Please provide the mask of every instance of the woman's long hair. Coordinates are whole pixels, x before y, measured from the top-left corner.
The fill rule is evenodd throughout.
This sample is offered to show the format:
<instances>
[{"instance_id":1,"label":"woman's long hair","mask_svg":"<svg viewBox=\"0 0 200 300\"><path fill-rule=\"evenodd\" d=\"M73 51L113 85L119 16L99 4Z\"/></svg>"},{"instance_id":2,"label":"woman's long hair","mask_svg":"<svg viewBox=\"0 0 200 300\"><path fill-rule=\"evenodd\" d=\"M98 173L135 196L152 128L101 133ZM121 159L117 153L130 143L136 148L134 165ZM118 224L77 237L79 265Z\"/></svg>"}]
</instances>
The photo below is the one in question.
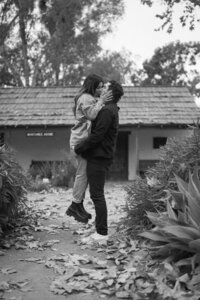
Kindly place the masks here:
<instances>
[{"instance_id":1,"label":"woman's long hair","mask_svg":"<svg viewBox=\"0 0 200 300\"><path fill-rule=\"evenodd\" d=\"M96 90L100 83L103 83L103 77L102 79L99 75L93 74L89 74L91 75L88 75L84 81L84 82L79 92L75 97L74 99L74 103L73 112L75 116L76 114L76 110L77 102L79 98L83 93L87 93L93 96L95 95Z\"/></svg>"}]
</instances>

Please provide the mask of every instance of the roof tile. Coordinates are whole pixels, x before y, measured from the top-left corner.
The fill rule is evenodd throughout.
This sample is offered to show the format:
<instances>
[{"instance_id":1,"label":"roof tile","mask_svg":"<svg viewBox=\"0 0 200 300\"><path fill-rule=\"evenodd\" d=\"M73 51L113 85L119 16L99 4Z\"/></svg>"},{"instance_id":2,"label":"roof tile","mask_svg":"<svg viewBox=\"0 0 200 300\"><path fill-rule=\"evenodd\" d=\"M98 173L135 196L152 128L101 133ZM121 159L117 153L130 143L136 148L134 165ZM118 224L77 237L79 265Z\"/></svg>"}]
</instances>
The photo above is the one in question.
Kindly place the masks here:
<instances>
[{"instance_id":1,"label":"roof tile","mask_svg":"<svg viewBox=\"0 0 200 300\"><path fill-rule=\"evenodd\" d=\"M74 97L79 90L79 86L70 86L68 87L58 87L14 88L0 88L0 126L19 126L52 125L74 125L74 118L72 110ZM178 125L193 124L200 115L200 110L195 103L194 99L191 95L186 87L144 87L124 86L124 95L119 103L120 109L120 125L136 125L140 124L147 125Z\"/></svg>"}]
</instances>

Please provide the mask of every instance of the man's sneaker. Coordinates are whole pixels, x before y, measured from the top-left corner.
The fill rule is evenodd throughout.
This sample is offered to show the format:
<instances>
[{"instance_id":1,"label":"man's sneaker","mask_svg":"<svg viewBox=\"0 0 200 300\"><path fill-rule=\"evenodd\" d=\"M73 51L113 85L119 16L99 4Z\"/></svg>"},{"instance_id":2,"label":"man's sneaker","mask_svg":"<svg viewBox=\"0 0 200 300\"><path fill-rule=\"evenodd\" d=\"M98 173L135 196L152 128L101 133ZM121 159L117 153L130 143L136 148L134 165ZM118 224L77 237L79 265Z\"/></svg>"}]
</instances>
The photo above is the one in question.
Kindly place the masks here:
<instances>
[{"instance_id":1,"label":"man's sneaker","mask_svg":"<svg viewBox=\"0 0 200 300\"><path fill-rule=\"evenodd\" d=\"M84 244L90 244L97 243L101 245L107 244L108 239L108 235L103 235L99 234L96 232L87 237L81 239L81 242Z\"/></svg>"},{"instance_id":2,"label":"man's sneaker","mask_svg":"<svg viewBox=\"0 0 200 300\"><path fill-rule=\"evenodd\" d=\"M84 215L89 219L93 218L92 217L92 215L85 210L83 203L83 200L81 203L81 207Z\"/></svg>"},{"instance_id":3,"label":"man's sneaker","mask_svg":"<svg viewBox=\"0 0 200 300\"><path fill-rule=\"evenodd\" d=\"M84 215L82 209L80 204L78 204L74 203L70 205L66 212L67 215L70 216L74 217L75 220L82 223L86 224L88 221L88 217L86 217L85 213Z\"/></svg>"}]
</instances>

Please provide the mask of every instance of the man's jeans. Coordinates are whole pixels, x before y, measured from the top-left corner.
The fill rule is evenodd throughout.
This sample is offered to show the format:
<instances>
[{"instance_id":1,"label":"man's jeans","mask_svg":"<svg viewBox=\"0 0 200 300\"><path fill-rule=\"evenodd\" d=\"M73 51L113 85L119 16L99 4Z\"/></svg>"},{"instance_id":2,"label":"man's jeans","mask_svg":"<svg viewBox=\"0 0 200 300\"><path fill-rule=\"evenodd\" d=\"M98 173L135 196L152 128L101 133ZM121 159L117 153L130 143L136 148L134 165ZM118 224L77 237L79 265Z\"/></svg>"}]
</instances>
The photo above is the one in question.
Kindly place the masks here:
<instances>
[{"instance_id":1,"label":"man's jeans","mask_svg":"<svg viewBox=\"0 0 200 300\"><path fill-rule=\"evenodd\" d=\"M85 193L88 183L86 171L87 162L82 156L78 155L76 155L77 164L78 164L76 172L76 175L73 188L73 197L74 197L73 201L77 203L81 203L85 196Z\"/></svg>"},{"instance_id":2,"label":"man's jeans","mask_svg":"<svg viewBox=\"0 0 200 300\"><path fill-rule=\"evenodd\" d=\"M108 167L104 165L99 162L96 163L88 161L87 164L87 174L89 186L90 194L90 196L94 204L96 215L95 224L97 233L101 234L102 235L107 235L108 233L107 218L107 207L104 194L104 188Z\"/></svg>"}]
</instances>

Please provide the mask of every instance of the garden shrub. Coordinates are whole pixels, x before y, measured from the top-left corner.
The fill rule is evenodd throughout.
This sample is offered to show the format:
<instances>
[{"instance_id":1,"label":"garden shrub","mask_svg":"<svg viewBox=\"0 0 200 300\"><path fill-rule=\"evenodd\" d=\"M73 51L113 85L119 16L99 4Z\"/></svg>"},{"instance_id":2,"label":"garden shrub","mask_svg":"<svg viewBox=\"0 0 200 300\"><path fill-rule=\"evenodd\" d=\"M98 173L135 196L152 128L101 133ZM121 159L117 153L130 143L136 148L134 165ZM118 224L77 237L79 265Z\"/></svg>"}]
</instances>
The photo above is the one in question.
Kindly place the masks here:
<instances>
[{"instance_id":1,"label":"garden shrub","mask_svg":"<svg viewBox=\"0 0 200 300\"><path fill-rule=\"evenodd\" d=\"M74 155L68 152L64 152L64 160L62 161L40 162L42 163L33 164L30 168L28 172L28 175L30 179L31 184L30 185L30 190L33 191L41 191L42 189L47 190L48 190L50 186L57 187L70 187L72 186L75 175L76 169L76 161ZM50 185L43 182L43 178L48 178L50 183Z\"/></svg>"},{"instance_id":2,"label":"garden shrub","mask_svg":"<svg viewBox=\"0 0 200 300\"><path fill-rule=\"evenodd\" d=\"M37 181L38 178L42 179L43 178L50 178L52 175L52 163L54 162L44 161L39 161L35 162L35 160L31 165L29 169L28 174L32 179Z\"/></svg>"},{"instance_id":3,"label":"garden shrub","mask_svg":"<svg viewBox=\"0 0 200 300\"><path fill-rule=\"evenodd\" d=\"M69 153L66 153L65 156L65 160L61 162L58 164L54 163L52 167L52 176L50 181L51 181L52 186L61 187L71 187L73 183L76 171L76 161L74 156Z\"/></svg>"},{"instance_id":4,"label":"garden shrub","mask_svg":"<svg viewBox=\"0 0 200 300\"><path fill-rule=\"evenodd\" d=\"M193 256L199 253L200 249L200 184L197 166L192 173L189 170L189 181L188 183L181 179L179 176L175 175L178 191L168 190L168 198L166 202L167 211L162 213L156 213L148 212L147 216L155 226L154 228L148 231L142 233L139 235L156 242L157 254L164 256L169 256L173 259L179 260L184 253L187 256L193 257L199 264L200 260L200 256Z\"/></svg>"},{"instance_id":5,"label":"garden shrub","mask_svg":"<svg viewBox=\"0 0 200 300\"><path fill-rule=\"evenodd\" d=\"M45 191L49 191L50 187L50 186L49 182L48 184L44 182L43 181L41 178L36 176L36 178L34 179L30 178L29 183L28 190L32 192L38 192Z\"/></svg>"},{"instance_id":6,"label":"garden shrub","mask_svg":"<svg viewBox=\"0 0 200 300\"><path fill-rule=\"evenodd\" d=\"M131 235L134 235L145 228L150 228L152 225L148 218L147 219L146 211L154 212L159 211L164 211L166 206L165 207L166 189L177 189L177 185L174 174L176 174L186 181L188 180L189 170L193 170L195 166L200 166L200 136L199 129L194 129L191 135L187 137L178 139L176 138L172 138L168 140L166 145L160 148L159 153L159 161L145 172L143 179L139 177L129 185L125 187L127 194L127 204L125 208L127 215L125 220L124 218L124 223Z\"/></svg>"},{"instance_id":7,"label":"garden shrub","mask_svg":"<svg viewBox=\"0 0 200 300\"><path fill-rule=\"evenodd\" d=\"M14 152L6 146L2 146L4 147L0 147L0 229L5 228L8 224L16 219L16 217L20 215L24 208L26 199L26 188L28 183L26 178L20 165L16 162Z\"/></svg>"}]
</instances>

